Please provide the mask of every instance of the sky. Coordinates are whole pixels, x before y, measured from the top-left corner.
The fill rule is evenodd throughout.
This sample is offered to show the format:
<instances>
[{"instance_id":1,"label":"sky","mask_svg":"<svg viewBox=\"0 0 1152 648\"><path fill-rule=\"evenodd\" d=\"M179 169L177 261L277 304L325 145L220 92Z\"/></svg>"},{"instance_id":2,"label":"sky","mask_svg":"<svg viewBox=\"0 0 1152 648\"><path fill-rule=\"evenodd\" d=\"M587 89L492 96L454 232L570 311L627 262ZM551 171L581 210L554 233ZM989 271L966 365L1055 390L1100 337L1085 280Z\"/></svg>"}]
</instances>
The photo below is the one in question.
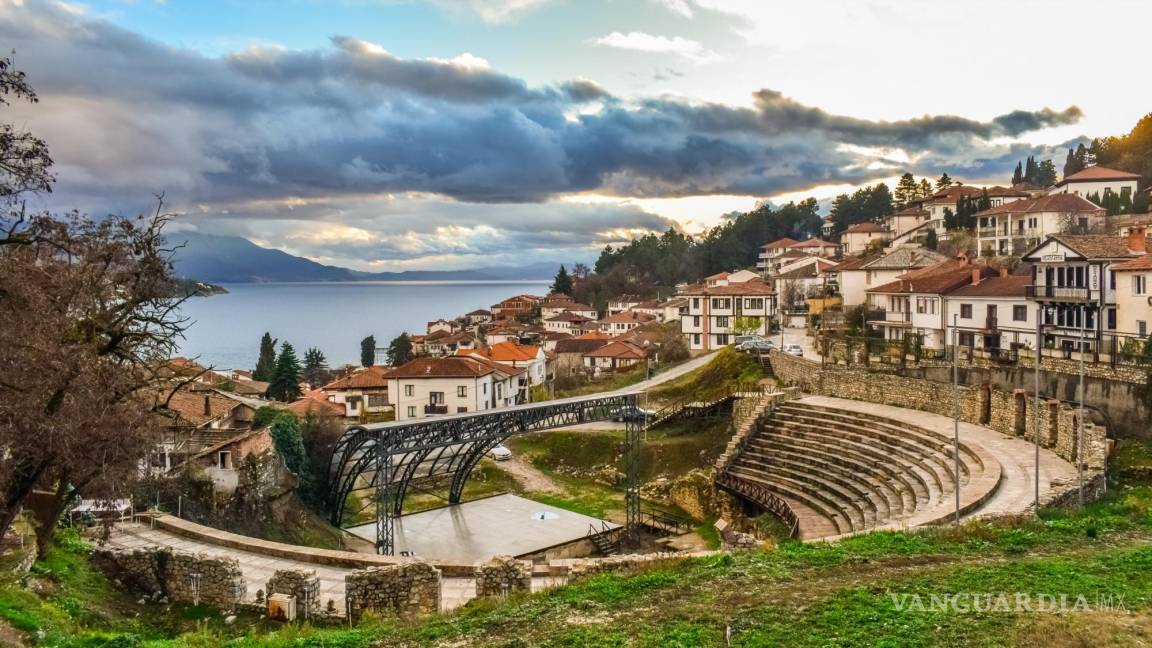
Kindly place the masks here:
<instances>
[{"instance_id":1,"label":"sky","mask_svg":"<svg viewBox=\"0 0 1152 648\"><path fill-rule=\"evenodd\" d=\"M145 211L159 193L178 216L176 228L240 236L325 263L365 270L443 269L592 260L603 246L673 226L693 234L763 200L822 199L908 171L935 179L942 171L969 184L1006 183L1016 162L1029 154L1063 163L1065 148L1089 137L1124 134L1152 107L1152 90L1139 79L1148 53L1138 31L1152 19L1152 5L1141 0L1064 1L778 0L94 0L71 4L50 0L0 0L0 42L38 90L39 104L4 107L5 118L47 140L56 163L57 187L32 207L123 213ZM1113 26L1101 39L1101 19Z\"/></svg>"}]
</instances>

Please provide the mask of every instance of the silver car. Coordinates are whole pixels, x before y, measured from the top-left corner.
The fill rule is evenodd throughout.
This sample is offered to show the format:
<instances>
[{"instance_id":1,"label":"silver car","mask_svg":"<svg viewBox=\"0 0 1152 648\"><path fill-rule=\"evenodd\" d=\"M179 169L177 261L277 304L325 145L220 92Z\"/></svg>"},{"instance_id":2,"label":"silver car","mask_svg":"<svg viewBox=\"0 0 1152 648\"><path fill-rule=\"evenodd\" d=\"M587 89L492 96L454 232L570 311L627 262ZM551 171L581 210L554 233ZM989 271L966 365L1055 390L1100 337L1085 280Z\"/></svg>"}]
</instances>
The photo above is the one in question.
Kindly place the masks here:
<instances>
[{"instance_id":1,"label":"silver car","mask_svg":"<svg viewBox=\"0 0 1152 648\"><path fill-rule=\"evenodd\" d=\"M792 343L788 343L790 344L785 344L782 350L785 353L796 356L804 356L802 347L798 344Z\"/></svg>"}]
</instances>

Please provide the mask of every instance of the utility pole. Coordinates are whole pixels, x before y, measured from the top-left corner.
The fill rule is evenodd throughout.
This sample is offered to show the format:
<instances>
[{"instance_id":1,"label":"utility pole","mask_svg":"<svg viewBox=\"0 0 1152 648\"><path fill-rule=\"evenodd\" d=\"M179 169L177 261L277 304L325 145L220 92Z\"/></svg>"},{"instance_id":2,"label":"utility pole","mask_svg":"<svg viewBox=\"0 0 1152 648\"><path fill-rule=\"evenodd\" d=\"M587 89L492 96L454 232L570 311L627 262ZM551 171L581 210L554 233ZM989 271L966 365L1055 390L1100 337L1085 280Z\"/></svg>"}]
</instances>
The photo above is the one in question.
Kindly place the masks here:
<instances>
[{"instance_id":1,"label":"utility pole","mask_svg":"<svg viewBox=\"0 0 1152 648\"><path fill-rule=\"evenodd\" d=\"M953 314L953 359L954 433L953 443L954 457L955 514L955 524L959 526L960 520L960 470L959 447L959 426L960 402L958 384L958 341L957 314Z\"/></svg>"},{"instance_id":2,"label":"utility pole","mask_svg":"<svg viewBox=\"0 0 1152 648\"><path fill-rule=\"evenodd\" d=\"M1040 507L1040 435L1041 413L1041 380L1040 376L1042 355L1042 346L1041 339L1043 314L1047 311L1042 304L1038 303L1036 315L1036 336L1035 340L1036 350L1034 373L1035 375L1034 431L1034 512L1038 515Z\"/></svg>"},{"instance_id":3,"label":"utility pole","mask_svg":"<svg viewBox=\"0 0 1152 648\"><path fill-rule=\"evenodd\" d=\"M1081 507L1084 503L1083 448L1085 387L1084 383L1085 377L1084 350L1085 340L1086 310L1085 306L1081 305L1080 312L1080 350L1079 369L1079 409L1076 451L1078 482L1078 502Z\"/></svg>"}]
</instances>

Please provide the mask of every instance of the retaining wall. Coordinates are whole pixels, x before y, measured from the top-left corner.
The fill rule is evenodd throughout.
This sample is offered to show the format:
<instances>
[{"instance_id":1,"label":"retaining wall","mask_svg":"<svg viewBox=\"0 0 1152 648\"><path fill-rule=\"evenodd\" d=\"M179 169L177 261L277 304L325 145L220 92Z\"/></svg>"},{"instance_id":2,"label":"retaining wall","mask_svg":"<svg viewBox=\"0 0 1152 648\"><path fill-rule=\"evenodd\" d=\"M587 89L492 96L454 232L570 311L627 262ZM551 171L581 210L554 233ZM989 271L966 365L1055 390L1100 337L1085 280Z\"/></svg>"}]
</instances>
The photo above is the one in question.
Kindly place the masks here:
<instances>
[{"instance_id":1,"label":"retaining wall","mask_svg":"<svg viewBox=\"0 0 1152 648\"><path fill-rule=\"evenodd\" d=\"M345 579L347 612L350 622L357 623L367 610L388 615L395 614L405 617L409 617L435 613L440 610L441 588L441 571L424 562L414 562L385 567L374 567L350 572Z\"/></svg>"},{"instance_id":2,"label":"retaining wall","mask_svg":"<svg viewBox=\"0 0 1152 648\"><path fill-rule=\"evenodd\" d=\"M91 558L94 564L109 577L136 594L168 598L173 601L196 604L203 604L228 610L233 609L246 595L247 585L236 559L175 552L165 548L153 548L129 550L98 548L92 552Z\"/></svg>"},{"instance_id":3,"label":"retaining wall","mask_svg":"<svg viewBox=\"0 0 1152 648\"><path fill-rule=\"evenodd\" d=\"M475 572L476 597L495 596L502 596L512 592L531 592L532 578L532 568L531 563L508 556L498 556L486 562L477 565Z\"/></svg>"}]
</instances>

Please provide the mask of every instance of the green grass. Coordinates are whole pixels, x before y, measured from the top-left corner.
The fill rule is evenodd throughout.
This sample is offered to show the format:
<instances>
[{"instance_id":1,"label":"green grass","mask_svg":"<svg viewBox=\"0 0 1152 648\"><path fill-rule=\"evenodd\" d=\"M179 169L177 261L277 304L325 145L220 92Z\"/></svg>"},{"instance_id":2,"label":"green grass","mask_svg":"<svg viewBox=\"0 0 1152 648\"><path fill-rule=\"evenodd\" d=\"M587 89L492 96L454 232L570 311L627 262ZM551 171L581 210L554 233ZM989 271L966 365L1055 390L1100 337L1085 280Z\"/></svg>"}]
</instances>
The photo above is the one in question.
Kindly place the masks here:
<instances>
[{"instance_id":1,"label":"green grass","mask_svg":"<svg viewBox=\"0 0 1152 648\"><path fill-rule=\"evenodd\" d=\"M718 352L712 361L702 367L656 387L649 393L656 401L671 402L690 397L701 400L719 397L739 385L754 384L764 377L763 370L757 360L749 355L741 353L730 347L726 347Z\"/></svg>"}]
</instances>

